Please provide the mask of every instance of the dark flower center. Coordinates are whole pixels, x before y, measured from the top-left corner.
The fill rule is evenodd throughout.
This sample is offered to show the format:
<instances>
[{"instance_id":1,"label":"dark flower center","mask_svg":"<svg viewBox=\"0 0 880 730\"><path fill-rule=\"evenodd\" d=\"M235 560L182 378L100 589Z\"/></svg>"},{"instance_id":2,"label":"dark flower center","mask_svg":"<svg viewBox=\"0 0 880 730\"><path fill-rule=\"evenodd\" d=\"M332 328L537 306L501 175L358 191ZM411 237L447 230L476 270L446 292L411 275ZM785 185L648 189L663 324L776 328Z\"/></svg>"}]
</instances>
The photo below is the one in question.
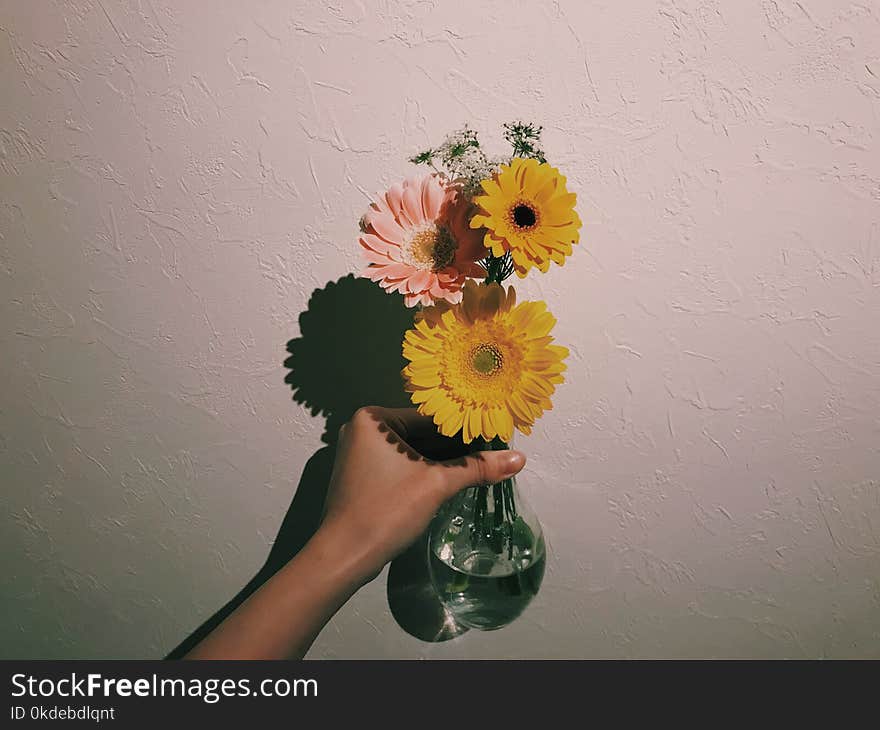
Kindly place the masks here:
<instances>
[{"instance_id":1,"label":"dark flower center","mask_svg":"<svg viewBox=\"0 0 880 730\"><path fill-rule=\"evenodd\" d=\"M457 244L449 230L444 226L433 226L417 233L412 239L409 245L409 263L420 269L438 271L450 265L455 257Z\"/></svg>"},{"instance_id":2,"label":"dark flower center","mask_svg":"<svg viewBox=\"0 0 880 730\"><path fill-rule=\"evenodd\" d=\"M513 210L513 219L515 224L521 228L530 228L536 224L536 215L534 209L527 205L523 204L518 204Z\"/></svg>"}]
</instances>

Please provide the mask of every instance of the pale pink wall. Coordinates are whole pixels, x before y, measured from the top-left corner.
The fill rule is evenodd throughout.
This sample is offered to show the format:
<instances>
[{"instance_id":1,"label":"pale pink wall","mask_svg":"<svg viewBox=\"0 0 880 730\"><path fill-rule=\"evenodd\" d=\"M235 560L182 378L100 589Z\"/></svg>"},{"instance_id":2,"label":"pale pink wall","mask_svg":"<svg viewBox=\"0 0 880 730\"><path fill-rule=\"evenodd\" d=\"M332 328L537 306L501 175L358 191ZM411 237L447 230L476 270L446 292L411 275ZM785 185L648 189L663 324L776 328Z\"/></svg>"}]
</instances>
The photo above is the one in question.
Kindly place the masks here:
<instances>
[{"instance_id":1,"label":"pale pink wall","mask_svg":"<svg viewBox=\"0 0 880 730\"><path fill-rule=\"evenodd\" d=\"M568 381L534 435L517 442L531 457L522 484L544 522L554 555L543 590L530 612L507 630L425 645L400 630L387 611L384 576L360 593L319 638L315 657L879 656L880 634L880 4L833 0L606 2L170 2L3 2L0 7L0 419L2 654L33 656L160 656L241 586L261 563L325 424L291 401L281 360L313 289L359 268L355 224L370 194L409 170L404 158L468 120L500 154L499 123L519 117L545 124L545 146L579 194L584 243L565 267L518 285L521 297L545 297L559 317L558 338L572 349Z\"/></svg>"}]
</instances>

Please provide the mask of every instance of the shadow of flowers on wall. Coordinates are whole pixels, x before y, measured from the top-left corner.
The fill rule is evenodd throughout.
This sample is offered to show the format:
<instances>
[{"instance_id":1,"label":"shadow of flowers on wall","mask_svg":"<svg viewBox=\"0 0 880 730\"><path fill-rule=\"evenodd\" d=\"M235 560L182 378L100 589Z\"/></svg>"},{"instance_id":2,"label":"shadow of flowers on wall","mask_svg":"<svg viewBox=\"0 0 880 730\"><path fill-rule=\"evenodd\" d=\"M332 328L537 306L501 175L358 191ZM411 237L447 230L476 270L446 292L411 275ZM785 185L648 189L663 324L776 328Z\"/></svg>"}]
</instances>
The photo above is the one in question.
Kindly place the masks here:
<instances>
[{"instance_id":1,"label":"shadow of flowers on wall","mask_svg":"<svg viewBox=\"0 0 880 730\"><path fill-rule=\"evenodd\" d=\"M326 417L325 443L334 444L340 426L360 407L368 405L391 407L406 407L411 403L403 390L401 371L405 364L401 350L404 333L412 326L413 312L404 306L402 296L385 294L374 282L349 275L313 293L307 309L299 318L300 336L286 343L289 355L284 364L290 371L285 380L292 388L294 400L310 409L312 415Z\"/></svg>"}]
</instances>

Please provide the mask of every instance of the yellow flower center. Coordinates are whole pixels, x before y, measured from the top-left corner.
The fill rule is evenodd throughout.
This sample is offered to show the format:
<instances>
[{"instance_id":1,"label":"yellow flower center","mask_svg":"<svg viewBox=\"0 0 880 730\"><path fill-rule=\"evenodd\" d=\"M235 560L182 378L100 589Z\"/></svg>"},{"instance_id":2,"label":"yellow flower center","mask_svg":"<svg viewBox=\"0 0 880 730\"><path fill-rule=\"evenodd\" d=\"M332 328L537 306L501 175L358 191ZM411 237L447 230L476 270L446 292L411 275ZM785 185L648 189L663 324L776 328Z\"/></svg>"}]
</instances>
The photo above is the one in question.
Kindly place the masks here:
<instances>
[{"instance_id":1,"label":"yellow flower center","mask_svg":"<svg viewBox=\"0 0 880 730\"><path fill-rule=\"evenodd\" d=\"M489 377L495 374L502 369L503 363L503 356L499 348L492 344L481 343L472 349L470 356L470 363L474 372L480 376Z\"/></svg>"},{"instance_id":2,"label":"yellow flower center","mask_svg":"<svg viewBox=\"0 0 880 730\"><path fill-rule=\"evenodd\" d=\"M466 323L449 321L442 334L444 345L436 354L436 371L441 381L442 387L447 389L457 401L473 405L480 403L489 404L503 404L510 393L517 389L525 363L524 344L518 340L518 334L513 325L505 319L498 317L490 319L480 318Z\"/></svg>"},{"instance_id":3,"label":"yellow flower center","mask_svg":"<svg viewBox=\"0 0 880 730\"><path fill-rule=\"evenodd\" d=\"M522 232L531 230L535 228L538 222L539 216L536 207L527 201L519 200L508 210L508 217L511 224L518 230Z\"/></svg>"},{"instance_id":4,"label":"yellow flower center","mask_svg":"<svg viewBox=\"0 0 880 730\"><path fill-rule=\"evenodd\" d=\"M454 258L457 245L455 240L450 231L444 226L432 225L417 231L403 248L404 260L415 268L422 270L438 271L450 265Z\"/></svg>"}]
</instances>

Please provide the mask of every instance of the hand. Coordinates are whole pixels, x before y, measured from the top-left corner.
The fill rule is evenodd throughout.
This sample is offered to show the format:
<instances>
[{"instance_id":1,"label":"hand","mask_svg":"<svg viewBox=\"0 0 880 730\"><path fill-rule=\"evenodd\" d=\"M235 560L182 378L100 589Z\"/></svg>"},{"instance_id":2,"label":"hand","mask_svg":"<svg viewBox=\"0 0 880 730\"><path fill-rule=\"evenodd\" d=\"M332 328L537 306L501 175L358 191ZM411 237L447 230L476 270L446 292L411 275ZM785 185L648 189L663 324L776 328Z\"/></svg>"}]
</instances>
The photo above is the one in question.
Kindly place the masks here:
<instances>
[{"instance_id":1,"label":"hand","mask_svg":"<svg viewBox=\"0 0 880 730\"><path fill-rule=\"evenodd\" d=\"M525 465L525 456L519 451L487 451L464 457L464 445L439 435L431 419L420 415L413 409L388 409L369 407L360 409L340 431L335 462L325 504L325 518L319 531L324 537L333 536L358 551L363 581L371 580L381 571L384 565L409 546L426 528L442 503L464 488L478 484L491 484L517 474Z\"/></svg>"},{"instance_id":2,"label":"hand","mask_svg":"<svg viewBox=\"0 0 880 730\"><path fill-rule=\"evenodd\" d=\"M321 527L304 548L186 656L195 659L257 659L302 658L325 623L362 584L379 574L384 565L420 536L441 504L461 489L476 484L497 482L520 472L526 460L518 451L490 451L462 457L463 444L438 436L432 421L413 410L391 410L374 407L360 409L341 430Z\"/></svg>"}]
</instances>

